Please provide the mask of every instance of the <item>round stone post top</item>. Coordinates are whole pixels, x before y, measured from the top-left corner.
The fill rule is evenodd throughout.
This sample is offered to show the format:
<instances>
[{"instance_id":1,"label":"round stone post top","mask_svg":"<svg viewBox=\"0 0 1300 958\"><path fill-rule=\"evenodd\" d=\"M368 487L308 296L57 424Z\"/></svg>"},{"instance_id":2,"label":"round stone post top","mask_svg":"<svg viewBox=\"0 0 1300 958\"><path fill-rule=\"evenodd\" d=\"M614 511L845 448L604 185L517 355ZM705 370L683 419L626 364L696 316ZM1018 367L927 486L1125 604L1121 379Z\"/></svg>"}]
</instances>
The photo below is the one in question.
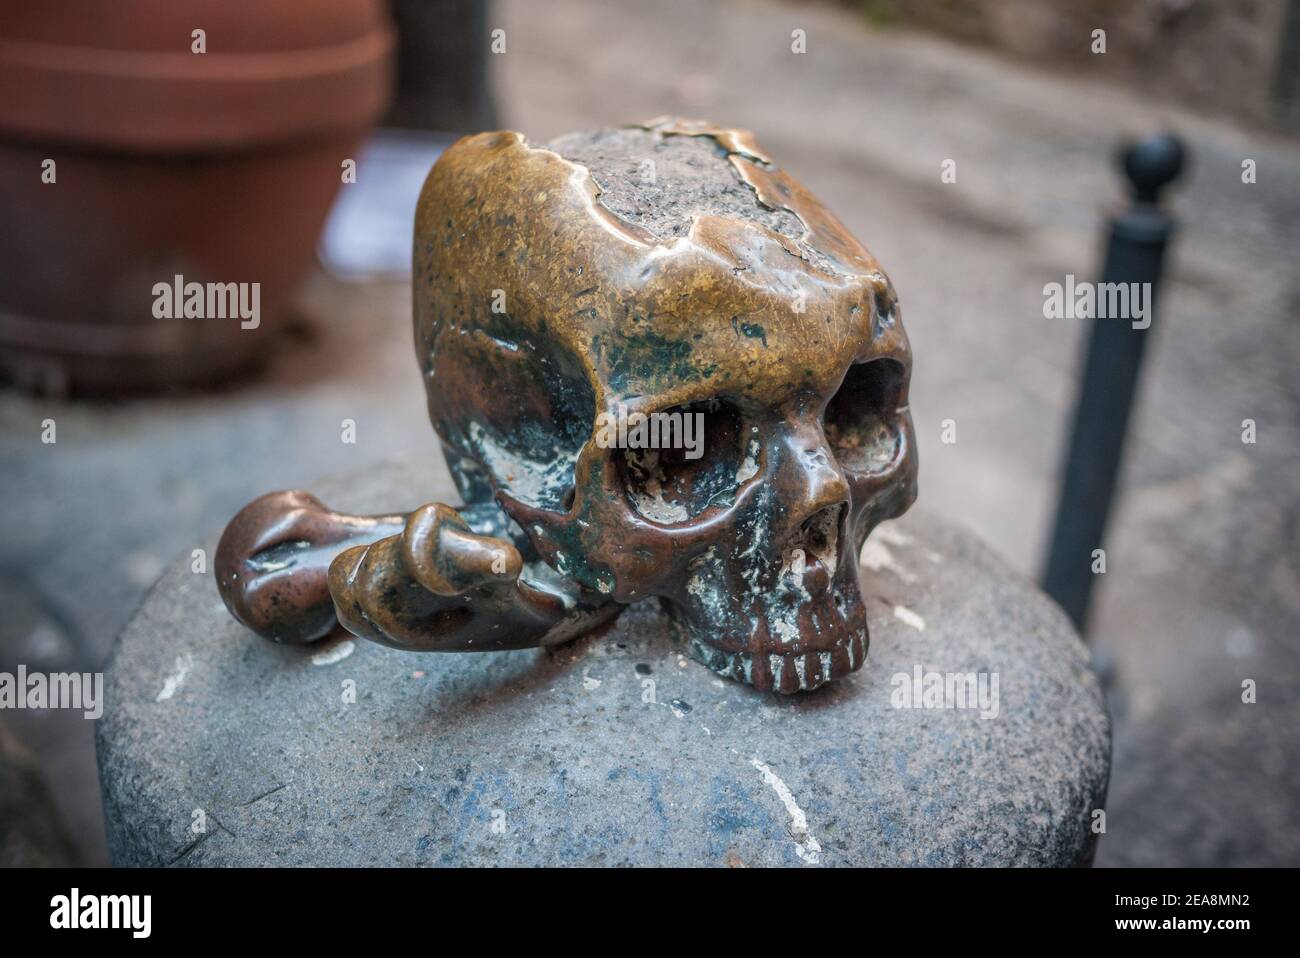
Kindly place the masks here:
<instances>
[{"instance_id":1,"label":"round stone post top","mask_svg":"<svg viewBox=\"0 0 1300 958\"><path fill-rule=\"evenodd\" d=\"M546 649L434 657L341 638L308 648L266 643L226 615L210 577L193 574L187 559L166 571L120 639L107 674L105 714L98 725L98 749L112 857L117 865L1026 865L1065 866L1090 862L1107 784L1111 733L1103 699L1086 652L1059 608L968 534L922 512L880 527L861 556L873 650L861 670L816 692L784 697L720 678L686 658L655 603L636 604L602 634ZM347 510L413 506L441 493L428 468L381 469L321 486L321 493Z\"/></svg>"}]
</instances>

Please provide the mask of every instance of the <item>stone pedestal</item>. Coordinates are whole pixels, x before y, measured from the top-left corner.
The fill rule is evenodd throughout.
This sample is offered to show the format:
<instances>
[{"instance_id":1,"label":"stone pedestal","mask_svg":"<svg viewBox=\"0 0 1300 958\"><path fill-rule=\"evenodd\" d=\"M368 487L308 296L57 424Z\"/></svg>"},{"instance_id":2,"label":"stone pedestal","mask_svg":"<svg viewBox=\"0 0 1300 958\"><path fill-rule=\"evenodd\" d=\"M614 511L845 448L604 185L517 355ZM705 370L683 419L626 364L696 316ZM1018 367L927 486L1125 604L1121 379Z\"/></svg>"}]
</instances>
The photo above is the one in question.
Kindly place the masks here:
<instances>
[{"instance_id":1,"label":"stone pedestal","mask_svg":"<svg viewBox=\"0 0 1300 958\"><path fill-rule=\"evenodd\" d=\"M109 669L98 747L111 854L117 865L1075 865L1092 860L1094 811L1103 807L1109 767L1110 723L1087 654L1059 609L968 534L917 511L874 532L863 559L872 648L863 670L816 693L783 698L720 679L673 648L656 605L634 606L602 634L550 651L421 656L345 639L306 649L273 646L242 629L223 608L211 574L193 574L188 557L165 573L121 637ZM377 511L417 506L429 482L409 469L378 471L359 481L323 483L313 491L339 509ZM973 673L984 704L929 692L929 673Z\"/></svg>"}]
</instances>

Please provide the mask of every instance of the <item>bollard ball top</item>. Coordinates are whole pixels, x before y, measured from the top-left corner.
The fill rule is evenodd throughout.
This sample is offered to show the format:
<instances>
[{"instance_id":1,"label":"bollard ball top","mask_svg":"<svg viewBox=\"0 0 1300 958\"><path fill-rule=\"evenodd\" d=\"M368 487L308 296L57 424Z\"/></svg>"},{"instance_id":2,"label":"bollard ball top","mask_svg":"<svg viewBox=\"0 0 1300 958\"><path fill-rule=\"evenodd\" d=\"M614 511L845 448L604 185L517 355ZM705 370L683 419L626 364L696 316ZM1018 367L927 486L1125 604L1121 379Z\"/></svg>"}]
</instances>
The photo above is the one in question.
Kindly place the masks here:
<instances>
[{"instance_id":1,"label":"bollard ball top","mask_svg":"<svg viewBox=\"0 0 1300 958\"><path fill-rule=\"evenodd\" d=\"M1141 203L1156 203L1162 190L1178 177L1183 169L1185 161L1185 149L1182 142L1176 135L1168 132L1154 135L1126 144L1121 151L1120 158L1124 171L1130 182L1135 200Z\"/></svg>"}]
</instances>

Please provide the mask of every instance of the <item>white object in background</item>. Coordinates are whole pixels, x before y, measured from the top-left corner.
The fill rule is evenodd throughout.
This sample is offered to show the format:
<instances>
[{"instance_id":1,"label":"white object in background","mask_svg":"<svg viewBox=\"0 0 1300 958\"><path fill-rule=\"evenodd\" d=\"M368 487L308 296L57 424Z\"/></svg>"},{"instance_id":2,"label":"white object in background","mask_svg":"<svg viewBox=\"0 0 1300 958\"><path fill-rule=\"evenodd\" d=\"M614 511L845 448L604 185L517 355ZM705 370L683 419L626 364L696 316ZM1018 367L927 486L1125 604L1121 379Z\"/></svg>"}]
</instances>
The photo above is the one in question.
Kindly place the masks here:
<instances>
[{"instance_id":1,"label":"white object in background","mask_svg":"<svg viewBox=\"0 0 1300 958\"><path fill-rule=\"evenodd\" d=\"M344 183L330 213L318 246L318 258L332 276L349 282L410 275L414 213L419 193L427 174L442 151L458 137L453 134L384 129L375 132L364 145L357 159L356 182Z\"/></svg>"}]
</instances>

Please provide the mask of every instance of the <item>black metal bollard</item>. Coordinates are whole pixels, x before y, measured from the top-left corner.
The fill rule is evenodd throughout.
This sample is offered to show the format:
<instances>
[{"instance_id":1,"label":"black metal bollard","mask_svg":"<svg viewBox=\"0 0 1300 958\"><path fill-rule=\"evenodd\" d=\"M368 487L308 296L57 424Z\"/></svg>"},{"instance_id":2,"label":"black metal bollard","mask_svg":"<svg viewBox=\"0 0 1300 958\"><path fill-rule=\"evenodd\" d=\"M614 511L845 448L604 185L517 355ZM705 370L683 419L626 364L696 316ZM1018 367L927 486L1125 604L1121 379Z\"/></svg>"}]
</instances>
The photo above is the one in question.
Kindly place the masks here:
<instances>
[{"instance_id":1,"label":"black metal bollard","mask_svg":"<svg viewBox=\"0 0 1300 958\"><path fill-rule=\"evenodd\" d=\"M1085 626L1093 580L1093 551L1101 548L1144 350L1156 324L1136 329L1128 318L1099 316L1092 321L1085 371L1080 388L1050 549L1043 578L1043 588L1059 603L1082 632ZM1150 284L1149 316L1154 317L1164 254L1174 225L1171 217L1157 206L1160 192L1179 176L1184 164L1184 149L1178 138L1165 133L1126 147L1120 155L1133 192L1133 205L1113 219L1102 283Z\"/></svg>"}]
</instances>

